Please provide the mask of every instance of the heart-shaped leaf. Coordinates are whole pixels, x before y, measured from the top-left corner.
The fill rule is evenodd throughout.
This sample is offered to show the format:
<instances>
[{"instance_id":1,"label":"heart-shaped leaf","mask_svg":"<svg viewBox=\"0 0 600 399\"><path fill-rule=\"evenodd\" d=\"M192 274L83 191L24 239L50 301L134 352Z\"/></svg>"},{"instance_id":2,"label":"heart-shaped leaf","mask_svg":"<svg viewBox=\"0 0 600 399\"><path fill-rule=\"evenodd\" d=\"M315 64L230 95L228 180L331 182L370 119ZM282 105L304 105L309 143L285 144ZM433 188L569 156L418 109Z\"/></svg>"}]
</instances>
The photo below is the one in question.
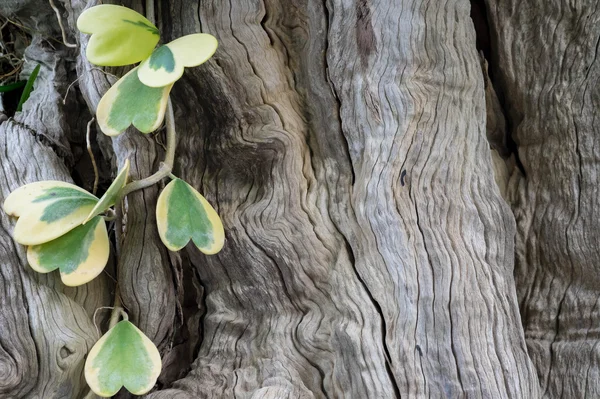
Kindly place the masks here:
<instances>
[{"instance_id":1,"label":"heart-shaped leaf","mask_svg":"<svg viewBox=\"0 0 600 399\"><path fill-rule=\"evenodd\" d=\"M27 258L30 265L36 272L47 273L60 268L62 282L68 286L78 286L89 282L101 273L108 261L110 249L106 225L102 217L97 216L85 224L77 227L56 239L40 245L30 246L27 253Z\"/></svg>"},{"instance_id":2,"label":"heart-shaped leaf","mask_svg":"<svg viewBox=\"0 0 600 399\"><path fill-rule=\"evenodd\" d=\"M104 194L85 220L84 219L83 224L87 223L91 219L96 216L106 211L110 207L114 205L120 190L124 187L127 181L130 165L129 161L127 158L123 166L123 167L115 179Z\"/></svg>"},{"instance_id":3,"label":"heart-shaped leaf","mask_svg":"<svg viewBox=\"0 0 600 399\"><path fill-rule=\"evenodd\" d=\"M84 11L77 20L77 26L80 31L91 35L86 51L86 57L93 64L104 66L120 66L132 64L139 62L149 57L160 38L158 30L152 23L140 14L128 8L120 6L107 4L92 7Z\"/></svg>"},{"instance_id":4,"label":"heart-shaped leaf","mask_svg":"<svg viewBox=\"0 0 600 399\"><path fill-rule=\"evenodd\" d=\"M203 196L183 180L175 178L167 185L158 198L156 210L157 224L160 237L165 246L172 251L177 251L183 248L191 239L199 250L206 254L214 254L220 251L224 244L224 229L218 214Z\"/></svg>"},{"instance_id":5,"label":"heart-shaped leaf","mask_svg":"<svg viewBox=\"0 0 600 399\"><path fill-rule=\"evenodd\" d=\"M156 88L147 86L139 81L136 67L124 76L113 86L107 91L98 104L96 115L101 130L108 136L115 136L123 132L132 124L140 131L144 133L149 133L157 129L161 124L164 118L169 95L172 85Z\"/></svg>"},{"instance_id":6,"label":"heart-shaped leaf","mask_svg":"<svg viewBox=\"0 0 600 399\"><path fill-rule=\"evenodd\" d=\"M23 245L38 245L55 239L68 232L82 223L98 201L98 198L83 189L72 184L58 181L43 181L25 185L12 192L6 199L4 203L4 209L7 214L18 217L13 234L14 240Z\"/></svg>"},{"instance_id":7,"label":"heart-shaped leaf","mask_svg":"<svg viewBox=\"0 0 600 399\"><path fill-rule=\"evenodd\" d=\"M156 87L162 87L173 83L183 75L184 67L191 67L200 65L209 59L216 51L218 44L217 40L213 35L200 33L184 36L157 48L150 57L141 63L138 70L138 75L141 82L147 86Z\"/></svg>"},{"instance_id":8,"label":"heart-shaped leaf","mask_svg":"<svg viewBox=\"0 0 600 399\"><path fill-rule=\"evenodd\" d=\"M161 360L159 352L151 340L129 321L123 320L118 323L98 340L89 353L85 365L85 378L92 391L96 394L103 397L110 397L116 394L123 385L130 392L137 395L141 395L150 391L155 384L161 370Z\"/></svg>"}]
</instances>

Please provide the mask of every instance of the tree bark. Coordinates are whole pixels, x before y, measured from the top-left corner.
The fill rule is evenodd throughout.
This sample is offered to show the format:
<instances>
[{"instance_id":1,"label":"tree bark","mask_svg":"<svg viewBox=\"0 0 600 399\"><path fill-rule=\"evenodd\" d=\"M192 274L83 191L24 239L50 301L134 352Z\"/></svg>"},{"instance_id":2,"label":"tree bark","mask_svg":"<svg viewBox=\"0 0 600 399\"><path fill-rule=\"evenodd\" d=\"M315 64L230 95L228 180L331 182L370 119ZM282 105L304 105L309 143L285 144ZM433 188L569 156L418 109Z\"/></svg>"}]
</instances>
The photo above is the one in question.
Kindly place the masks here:
<instances>
[{"instance_id":1,"label":"tree bark","mask_svg":"<svg viewBox=\"0 0 600 399\"><path fill-rule=\"evenodd\" d=\"M77 289L64 287L56 274L36 275L27 264L23 248L11 241L12 220L0 212L0 375L0 396L23 398L79 398L88 394L82 371L85 357L109 313L95 310L112 304L116 281L130 319L156 343L163 358L163 371L150 398L485 398L596 397L600 391L596 328L599 281L595 272L597 225L594 221L596 167L594 118L598 103L596 49L599 16L584 0L567 10L561 0L487 3L491 40L489 76L481 64L468 0L380 0L244 0L232 1L154 0L162 43L198 31L216 35L220 47L213 58L198 68L189 68L172 91L178 137L175 173L198 189L220 213L227 235L222 252L207 257L191 246L170 254L158 238L154 211L160 185L127 196L120 267ZM75 50L61 45L57 19L46 0L9 0L0 4L0 14L23 25L32 35L28 65L42 64L40 78L22 113L0 123L0 201L20 185L39 180L76 180L87 189L91 180L84 167L85 126L114 77L86 62L85 50L89 37L75 31L77 15L98 1L56 1ZM152 174L163 158L162 132L146 136L132 129L111 140L98 131L96 153L104 181L128 158L133 180ZM140 0L124 1L124 5L145 12ZM125 68L106 70L121 77Z\"/></svg>"},{"instance_id":2,"label":"tree bark","mask_svg":"<svg viewBox=\"0 0 600 399\"><path fill-rule=\"evenodd\" d=\"M498 85L502 93L509 125L518 146L518 154L524 173L515 173L511 180L509 196L517 222L515 279L526 339L530 357L536 366L543 395L550 398L582 398L600 397L600 356L598 326L600 319L597 306L600 292L600 277L598 270L600 228L596 211L599 205L597 191L600 169L595 144L600 135L596 119L600 105L600 90L597 83L600 75L600 63L597 59L600 31L598 5L595 1L581 1L571 5L558 1L508 1L501 6L489 4L490 25L494 41L494 62Z\"/></svg>"}]
</instances>

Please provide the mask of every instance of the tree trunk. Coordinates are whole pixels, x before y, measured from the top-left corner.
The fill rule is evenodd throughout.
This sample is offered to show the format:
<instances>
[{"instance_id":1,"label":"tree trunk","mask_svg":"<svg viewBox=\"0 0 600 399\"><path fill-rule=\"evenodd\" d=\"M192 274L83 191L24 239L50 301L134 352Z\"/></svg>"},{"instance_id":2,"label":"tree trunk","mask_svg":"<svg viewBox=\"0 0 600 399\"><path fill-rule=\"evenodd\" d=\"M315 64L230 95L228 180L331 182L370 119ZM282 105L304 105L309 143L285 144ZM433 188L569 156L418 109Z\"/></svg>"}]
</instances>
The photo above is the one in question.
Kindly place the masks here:
<instances>
[{"instance_id":1,"label":"tree trunk","mask_svg":"<svg viewBox=\"0 0 600 399\"><path fill-rule=\"evenodd\" d=\"M600 36L600 15L597 2L579 1L567 6L566 2L537 0L523 2L510 0L501 7L490 5L490 24L495 43L494 59L495 71L514 139L518 144L518 154L525 175L516 174L510 184L510 198L517 223L515 276L521 313L529 354L537 369L542 393L549 398L600 398L600 341L599 328L600 316L597 304L600 297L599 250L600 226L596 212L600 204L597 191L600 181L599 155L594 143L600 138L600 129L596 120L600 109L600 63L597 59Z\"/></svg>"},{"instance_id":2,"label":"tree trunk","mask_svg":"<svg viewBox=\"0 0 600 399\"><path fill-rule=\"evenodd\" d=\"M600 278L597 271L599 227L594 218L598 172L594 119L600 104L596 56L600 14L589 0L568 6L564 0L491 1L475 21L484 43L490 69L482 68L468 0L242 0L232 1L154 0L154 6L163 43L193 32L211 33L220 40L216 55L201 67L188 69L172 91L178 136L175 172L203 194L221 215L226 232L225 248L217 255L205 257L192 246L170 254L158 239L154 212L159 185L127 196L123 249L117 271L113 261L101 277L77 289L63 286L57 274L39 275L28 266L24 249L10 238L14 222L0 211L0 398L82 398L89 392L83 377L84 358L105 325L115 293L115 282L131 320L159 346L164 369L150 398L560 398L600 397L597 321ZM84 59L88 36L77 33L75 21L84 8L98 4L93 0L54 0L64 20L66 39L80 44L75 50L64 46L56 17L47 0L3 0L0 15L23 26L33 37L26 54L28 69L43 65L34 90L21 113L0 123L0 201L20 185L40 180L73 180L90 190L92 178L85 146L85 128L104 92L126 69L99 70ZM146 136L133 129L114 139L103 136L98 128L96 154L104 187L125 159L131 160L131 178L140 179L155 171L163 157L162 132ZM144 13L140 0L123 3Z\"/></svg>"}]
</instances>

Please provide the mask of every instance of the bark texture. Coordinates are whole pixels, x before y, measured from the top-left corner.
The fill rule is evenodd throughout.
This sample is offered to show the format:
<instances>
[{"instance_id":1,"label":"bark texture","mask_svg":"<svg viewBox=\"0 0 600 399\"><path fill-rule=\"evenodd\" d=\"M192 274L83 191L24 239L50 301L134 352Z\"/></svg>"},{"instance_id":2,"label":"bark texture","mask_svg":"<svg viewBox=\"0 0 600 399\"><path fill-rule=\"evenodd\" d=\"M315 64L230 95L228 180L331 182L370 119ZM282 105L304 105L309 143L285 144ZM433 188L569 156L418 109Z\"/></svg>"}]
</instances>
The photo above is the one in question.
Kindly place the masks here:
<instances>
[{"instance_id":1,"label":"bark texture","mask_svg":"<svg viewBox=\"0 0 600 399\"><path fill-rule=\"evenodd\" d=\"M163 372L150 398L519 398L600 396L597 334L596 224L594 220L596 167L594 114L598 104L596 49L600 14L582 3L563 9L561 0L488 3L492 49L489 78L476 49L476 37L468 0L288 0L202 0L155 0L155 12L163 43L198 30L215 35L221 45L211 61L188 70L172 91L178 135L176 174L201 191L221 215L226 231L225 249L210 258L189 247L173 255L162 246L155 225L155 203L161 187L152 187L128 196L118 279L119 293L132 321L157 344L163 357ZM23 112L0 124L0 201L21 184L39 180L75 178L86 187L90 176L75 173L84 161L85 126L100 99L115 78L85 61L86 36L73 29L78 15L97 1L57 1L70 39L80 44L76 50L61 46L57 19L45 0L10 0L0 3L0 12L31 30L30 64L43 63L41 77ZM85 356L97 338L93 317L95 309L112 304L114 282L106 275L76 290L63 287L57 274L38 275L27 266L24 250L11 240L12 220L0 213L0 376L0 396L23 398L78 398L88 394L82 373ZM114 140L97 133L99 163L105 175L129 158L134 180L151 174L163 159L162 134L144 135L131 129ZM518 142L518 157L506 164L486 140L486 123L496 151L509 158L506 131ZM125 5L144 13L141 2L126 0ZM79 80L63 104L68 85ZM99 328L106 313L95 318ZM107 71L121 76L124 68Z\"/></svg>"},{"instance_id":2,"label":"bark texture","mask_svg":"<svg viewBox=\"0 0 600 399\"><path fill-rule=\"evenodd\" d=\"M15 243L10 235L14 223L4 212L0 212L0 376L0 398L74 398L87 390L82 371L85 356L99 336L93 320L95 309L111 303L113 283L104 274L83 287L70 288L63 285L58 273L36 274L27 264L25 248ZM85 136L80 124L91 117L86 109L77 105L76 96L63 105L63 95L74 74L74 58L65 51L53 48L41 37L54 35L55 31L43 24L35 34L25 56L30 60L29 72L37 62L42 66L36 87L21 113L10 119L0 123L0 198L1 202L13 190L25 184L41 180L57 180L72 181L70 170L75 164L75 158L81 156L81 143ZM3 9L18 5L2 3L0 13L13 17ZM45 5L37 11L39 16L52 9ZM95 323L100 326L104 314L100 313ZM28 14L32 9L11 9ZM38 29L32 22L31 29Z\"/></svg>"},{"instance_id":3,"label":"bark texture","mask_svg":"<svg viewBox=\"0 0 600 399\"><path fill-rule=\"evenodd\" d=\"M494 39L493 51L497 88L501 91L511 133L518 146L518 154L525 172L512 175L509 195L517 222L516 270L515 275L522 318L530 356L537 368L543 396L550 398L585 398L600 397L599 298L600 276L598 270L600 227L598 223L599 155L596 145L600 137L597 117L600 106L600 63L597 58L600 40L600 6L594 1L573 2L535 1L521 1L489 2L488 7L492 35Z\"/></svg>"}]
</instances>

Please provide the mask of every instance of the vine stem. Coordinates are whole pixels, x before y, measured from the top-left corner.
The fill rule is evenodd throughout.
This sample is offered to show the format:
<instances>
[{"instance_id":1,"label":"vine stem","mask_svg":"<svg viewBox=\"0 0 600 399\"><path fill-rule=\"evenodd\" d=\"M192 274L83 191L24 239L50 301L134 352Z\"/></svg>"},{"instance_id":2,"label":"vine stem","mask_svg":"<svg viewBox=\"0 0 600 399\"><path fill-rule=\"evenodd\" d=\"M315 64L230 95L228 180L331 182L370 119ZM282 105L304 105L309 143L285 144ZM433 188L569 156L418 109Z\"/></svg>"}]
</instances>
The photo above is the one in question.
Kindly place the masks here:
<instances>
[{"instance_id":1,"label":"vine stem","mask_svg":"<svg viewBox=\"0 0 600 399\"><path fill-rule=\"evenodd\" d=\"M135 191L149 187L157 183L164 178L170 175L173 167L176 144L176 135L174 115L171 99L169 97L167 105L166 118L165 116L167 134L165 159L161 164L158 171L149 177L129 183L122 188L115 203L115 243L117 258L117 265L120 265L121 243L121 239L123 228L123 202L127 195ZM118 323L120 315L127 321L127 314L123 311L119 290L117 285L114 303L109 326L111 328Z\"/></svg>"},{"instance_id":2,"label":"vine stem","mask_svg":"<svg viewBox=\"0 0 600 399\"><path fill-rule=\"evenodd\" d=\"M99 175L97 166L95 158L92 150L90 138L91 125L95 120L95 118L92 118L87 125L86 140L87 150L90 157L93 168L94 174L94 180L92 192L93 195L96 195L98 184L99 179Z\"/></svg>"},{"instance_id":3,"label":"vine stem","mask_svg":"<svg viewBox=\"0 0 600 399\"><path fill-rule=\"evenodd\" d=\"M114 306L113 307L113 311L111 312L111 316L109 324L109 329L113 328L119 322L119 318L121 317L125 320L128 320L128 316L126 312L123 310L121 301L119 293L117 292L115 296Z\"/></svg>"},{"instance_id":4,"label":"vine stem","mask_svg":"<svg viewBox=\"0 0 600 399\"><path fill-rule=\"evenodd\" d=\"M77 44L71 43L67 40L65 29L63 24L62 19L60 12L54 3L53 0L49 0L50 5L51 7L54 11L56 15L62 35L63 44L66 46L70 48L77 48ZM146 0L149 1L151 0Z\"/></svg>"},{"instance_id":5,"label":"vine stem","mask_svg":"<svg viewBox=\"0 0 600 399\"><path fill-rule=\"evenodd\" d=\"M173 109L170 97L167 104L166 121L167 142L166 145L166 153L164 161L160 165L159 170L152 175L146 178L129 183L122 189L119 196L122 201L129 193L154 185L171 173L173 167L176 144L176 134Z\"/></svg>"},{"instance_id":6,"label":"vine stem","mask_svg":"<svg viewBox=\"0 0 600 399\"><path fill-rule=\"evenodd\" d=\"M115 203L115 246L117 261L117 268L120 263L121 245L121 238L123 230L123 203L127 195L135 191L149 187L157 183L164 178L170 175L173 167L176 144L176 134L173 109L171 100L169 96L167 104L167 109L165 118L166 122L167 139L165 159L160 165L159 170L149 177L126 184L120 191ZM114 303L109 324L109 329L114 327L119 321L120 317L128 321L128 316L123 308L118 285L117 283ZM146 0L146 18L153 24L155 24L154 6L154 0Z\"/></svg>"}]
</instances>

